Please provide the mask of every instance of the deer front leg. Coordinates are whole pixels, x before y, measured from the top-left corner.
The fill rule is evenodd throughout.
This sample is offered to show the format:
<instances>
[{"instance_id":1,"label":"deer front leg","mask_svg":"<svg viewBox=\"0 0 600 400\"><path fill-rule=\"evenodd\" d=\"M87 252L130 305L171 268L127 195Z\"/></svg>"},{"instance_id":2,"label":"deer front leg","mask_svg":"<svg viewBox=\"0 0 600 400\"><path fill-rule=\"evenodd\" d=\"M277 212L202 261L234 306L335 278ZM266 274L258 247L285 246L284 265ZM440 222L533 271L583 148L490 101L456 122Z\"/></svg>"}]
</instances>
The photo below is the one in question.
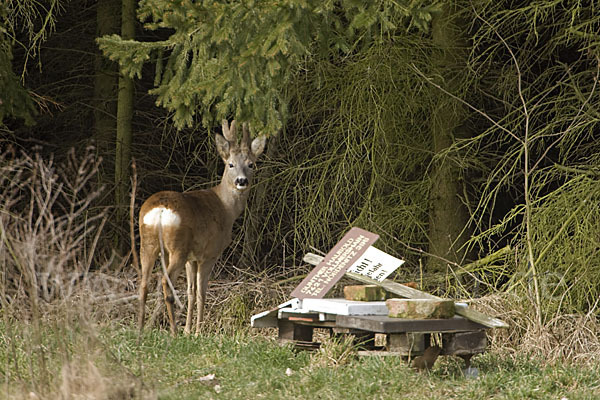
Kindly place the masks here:
<instances>
[{"instance_id":1,"label":"deer front leg","mask_svg":"<svg viewBox=\"0 0 600 400\"><path fill-rule=\"evenodd\" d=\"M171 334L175 336L177 332L176 320L174 314L174 293L171 292L166 276L163 276L162 282L164 298L167 310L168 318L169 318ZM169 265L167 270L168 276L172 284L174 285L179 274L185 263L187 256L183 256L179 254L171 255Z\"/></svg>"},{"instance_id":2,"label":"deer front leg","mask_svg":"<svg viewBox=\"0 0 600 400\"><path fill-rule=\"evenodd\" d=\"M194 309L197 294L196 277L198 266L197 262L187 262L186 265L187 287L188 305L187 309L186 324L184 330L184 335L189 335L191 332Z\"/></svg>"},{"instance_id":3,"label":"deer front leg","mask_svg":"<svg viewBox=\"0 0 600 400\"><path fill-rule=\"evenodd\" d=\"M198 270L197 277L197 308L196 331L196 336L200 335L201 324L203 320L204 314L204 307L206 298L206 294L208 286L209 277L215 263L216 263L216 259L206 261L200 265Z\"/></svg>"}]
</instances>

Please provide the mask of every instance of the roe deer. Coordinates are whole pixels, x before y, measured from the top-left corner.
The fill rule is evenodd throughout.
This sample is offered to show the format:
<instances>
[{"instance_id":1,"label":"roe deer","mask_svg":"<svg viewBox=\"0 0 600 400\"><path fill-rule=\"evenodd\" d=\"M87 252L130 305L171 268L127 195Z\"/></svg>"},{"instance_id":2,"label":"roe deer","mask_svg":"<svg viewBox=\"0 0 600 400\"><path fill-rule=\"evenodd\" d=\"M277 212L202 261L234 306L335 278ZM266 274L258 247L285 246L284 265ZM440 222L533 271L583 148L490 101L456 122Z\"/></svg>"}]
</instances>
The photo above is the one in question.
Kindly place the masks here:
<instances>
[{"instance_id":1,"label":"roe deer","mask_svg":"<svg viewBox=\"0 0 600 400\"><path fill-rule=\"evenodd\" d=\"M225 119L222 124L223 135L216 134L216 147L225 164L225 168L220 184L209 189L181 193L170 191L161 191L150 196L142 205L139 216L140 226L140 246L141 272L139 315L139 327L143 330L148 280L162 245L168 268L167 273L170 281L174 283L182 268L186 264L188 295L188 308L184 333L188 335L191 331L194 303L197 302L196 334L198 334L203 315L209 276L217 260L231 241L233 223L245 208L253 175L255 161L263 151L266 143L266 136L259 136L251 142L247 126L243 124L243 137L241 143L237 140L235 119L230 125ZM167 279L164 275L162 280L163 292L170 324L171 333L175 335L177 330L173 307L174 297ZM162 237L162 244L158 236Z\"/></svg>"}]
</instances>

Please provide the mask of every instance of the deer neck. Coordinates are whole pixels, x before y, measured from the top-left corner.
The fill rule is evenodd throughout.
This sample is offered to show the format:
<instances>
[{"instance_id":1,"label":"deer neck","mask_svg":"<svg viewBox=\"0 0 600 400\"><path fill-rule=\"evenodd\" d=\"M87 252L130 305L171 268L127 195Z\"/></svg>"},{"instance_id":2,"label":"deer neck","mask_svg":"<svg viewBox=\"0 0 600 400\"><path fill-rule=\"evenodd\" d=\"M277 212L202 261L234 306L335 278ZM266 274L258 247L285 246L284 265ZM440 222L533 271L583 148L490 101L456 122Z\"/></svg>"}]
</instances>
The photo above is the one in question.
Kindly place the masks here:
<instances>
[{"instance_id":1,"label":"deer neck","mask_svg":"<svg viewBox=\"0 0 600 400\"><path fill-rule=\"evenodd\" d=\"M232 223L239 217L245 208L249 193L248 189L241 191L221 181L220 184L212 188L212 189L221 201L226 211L231 222Z\"/></svg>"}]
</instances>

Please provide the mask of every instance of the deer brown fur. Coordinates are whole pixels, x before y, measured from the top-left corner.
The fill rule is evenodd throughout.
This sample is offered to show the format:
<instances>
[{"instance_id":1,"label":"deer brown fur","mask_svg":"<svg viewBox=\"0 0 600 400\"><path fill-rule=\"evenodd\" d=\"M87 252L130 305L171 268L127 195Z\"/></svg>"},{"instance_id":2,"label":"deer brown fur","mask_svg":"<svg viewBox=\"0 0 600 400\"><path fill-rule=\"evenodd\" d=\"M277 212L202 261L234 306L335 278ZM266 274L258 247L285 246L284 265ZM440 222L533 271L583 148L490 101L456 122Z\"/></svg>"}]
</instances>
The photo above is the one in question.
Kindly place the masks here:
<instances>
[{"instance_id":1,"label":"deer brown fur","mask_svg":"<svg viewBox=\"0 0 600 400\"><path fill-rule=\"evenodd\" d=\"M159 240L159 229L162 233L168 277L173 284L185 265L187 274L188 292L188 306L185 330L186 335L191 332L194 305L197 304L196 334L200 332L209 277L214 265L231 241L233 224L245 208L254 171L254 163L263 151L266 143L266 136L261 136L251 141L247 127L244 123L242 141L238 143L235 120L229 125L227 121L222 121L223 135L216 134L217 149L226 166L220 183L212 188L182 193L171 191L161 191L150 196L142 205L139 216L140 226L140 240L141 278L139 290L139 310L138 321L140 329L144 328L145 306L148 290L148 281L161 248ZM176 334L177 329L174 313L174 297L168 284L167 278L163 276L162 287L172 334Z\"/></svg>"}]
</instances>

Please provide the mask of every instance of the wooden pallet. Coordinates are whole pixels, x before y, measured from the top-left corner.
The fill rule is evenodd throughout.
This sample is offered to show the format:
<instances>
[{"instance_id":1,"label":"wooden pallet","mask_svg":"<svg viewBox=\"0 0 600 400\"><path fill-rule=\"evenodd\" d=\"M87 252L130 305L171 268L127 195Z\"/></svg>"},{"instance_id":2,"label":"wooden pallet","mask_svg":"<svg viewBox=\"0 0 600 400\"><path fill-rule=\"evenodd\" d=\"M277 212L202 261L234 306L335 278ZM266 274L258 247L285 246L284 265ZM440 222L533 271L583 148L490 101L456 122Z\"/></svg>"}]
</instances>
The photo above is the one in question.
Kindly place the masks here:
<instances>
[{"instance_id":1,"label":"wooden pallet","mask_svg":"<svg viewBox=\"0 0 600 400\"><path fill-rule=\"evenodd\" d=\"M422 354L431 346L432 336L439 342L441 337L441 355L457 355L464 359L468 371L472 355L485 352L487 344L486 330L492 328L505 328L509 326L504 322L476 311L461 303L455 303L455 317L447 319L409 319L393 318L383 315L341 315L338 309L324 309L317 312L299 308L300 300L292 299L277 308L252 316L252 326L257 328L264 327L277 327L279 340L283 342L292 342L300 349L314 349L319 347L320 343L313 341L314 328L324 328L329 330L332 335L353 335L360 348L359 354L407 356L411 358ZM397 283L386 279L381 282L348 271L345 275L366 284L375 284L401 297L409 298L440 299L435 296ZM324 257L308 253L303 260L308 263L317 265ZM375 335L383 335L384 344L376 346Z\"/></svg>"},{"instance_id":2,"label":"wooden pallet","mask_svg":"<svg viewBox=\"0 0 600 400\"><path fill-rule=\"evenodd\" d=\"M286 314L286 318L278 319L277 324L279 340L286 343L292 342L300 349L317 349L321 344L312 340L314 328L328 328L332 335L353 335L360 350L359 355L389 355L415 357L422 354L430 345L432 335L436 334L442 338L442 355L455 355L464 359L468 369L471 356L485 352L487 346L486 327L460 316L449 319L443 319L421 320L390 318L386 316L355 316L337 315L334 320L320 320L319 314ZM384 346L375 346L375 335L385 335Z\"/></svg>"}]
</instances>

